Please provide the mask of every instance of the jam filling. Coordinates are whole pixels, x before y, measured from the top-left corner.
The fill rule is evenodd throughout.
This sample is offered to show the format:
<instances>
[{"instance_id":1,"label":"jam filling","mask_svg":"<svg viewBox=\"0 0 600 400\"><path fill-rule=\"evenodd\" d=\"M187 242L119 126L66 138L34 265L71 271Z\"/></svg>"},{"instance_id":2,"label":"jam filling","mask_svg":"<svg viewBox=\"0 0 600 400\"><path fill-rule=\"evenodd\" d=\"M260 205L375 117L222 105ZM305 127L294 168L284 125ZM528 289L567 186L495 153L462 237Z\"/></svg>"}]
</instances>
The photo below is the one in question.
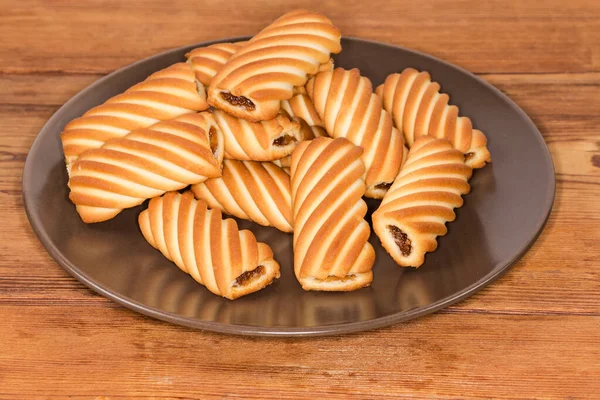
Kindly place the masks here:
<instances>
[{"instance_id":1,"label":"jam filling","mask_svg":"<svg viewBox=\"0 0 600 400\"><path fill-rule=\"evenodd\" d=\"M297 139L294 137L286 134L277 138L273 141L273 145L278 146L282 146L280 147L286 146L292 143L297 142Z\"/></svg>"},{"instance_id":2,"label":"jam filling","mask_svg":"<svg viewBox=\"0 0 600 400\"><path fill-rule=\"evenodd\" d=\"M256 107L254 103L249 99L243 96L236 96L226 92L221 92L220 94L223 99L228 102L234 106L240 106L244 107L247 111L254 111Z\"/></svg>"},{"instance_id":3,"label":"jam filling","mask_svg":"<svg viewBox=\"0 0 600 400\"><path fill-rule=\"evenodd\" d=\"M407 234L397 227L396 226L388 225L387 227L393 237L396 244L400 250L403 256L408 257L411 253L412 249L411 240L408 238Z\"/></svg>"},{"instance_id":4,"label":"jam filling","mask_svg":"<svg viewBox=\"0 0 600 400\"><path fill-rule=\"evenodd\" d=\"M392 182L383 182L376 185L375 184L375 189L387 190L392 186Z\"/></svg>"},{"instance_id":5,"label":"jam filling","mask_svg":"<svg viewBox=\"0 0 600 400\"><path fill-rule=\"evenodd\" d=\"M252 280L261 275L265 273L265 267L261 265L259 266L253 270L244 272L239 276L237 277L235 281L234 286L243 286L250 282Z\"/></svg>"},{"instance_id":6,"label":"jam filling","mask_svg":"<svg viewBox=\"0 0 600 400\"><path fill-rule=\"evenodd\" d=\"M215 154L218 146L218 138L216 134L216 130L214 126L211 126L209 130L209 143L212 153Z\"/></svg>"},{"instance_id":7,"label":"jam filling","mask_svg":"<svg viewBox=\"0 0 600 400\"><path fill-rule=\"evenodd\" d=\"M345 282L351 280L355 278L355 275L348 275L341 278L336 276L331 275L324 279L325 282Z\"/></svg>"}]
</instances>

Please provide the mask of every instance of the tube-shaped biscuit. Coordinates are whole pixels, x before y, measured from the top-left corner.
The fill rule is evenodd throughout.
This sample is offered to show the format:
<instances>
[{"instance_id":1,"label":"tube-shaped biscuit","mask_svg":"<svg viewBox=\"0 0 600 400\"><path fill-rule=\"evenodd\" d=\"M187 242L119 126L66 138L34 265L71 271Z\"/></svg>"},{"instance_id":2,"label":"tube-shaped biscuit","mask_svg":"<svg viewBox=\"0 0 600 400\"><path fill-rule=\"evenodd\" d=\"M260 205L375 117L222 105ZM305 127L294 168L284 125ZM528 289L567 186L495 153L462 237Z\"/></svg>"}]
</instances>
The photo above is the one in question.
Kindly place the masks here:
<instances>
[{"instance_id":1,"label":"tube-shaped biscuit","mask_svg":"<svg viewBox=\"0 0 600 400\"><path fill-rule=\"evenodd\" d=\"M263 163L250 161L224 160L222 176L217 178L210 179L192 186L191 190L197 198L206 201L211 208L220 210L238 218L250 220L264 226L272 226L284 232L292 232L290 177L281 168L272 163L267 162Z\"/></svg>"},{"instance_id":2,"label":"tube-shaped biscuit","mask_svg":"<svg viewBox=\"0 0 600 400\"><path fill-rule=\"evenodd\" d=\"M273 119L279 113L281 100L292 99L295 86L303 86L311 75L317 74L323 64L329 65L331 53L339 53L341 49L341 35L338 29L322 14L301 10L295 10L285 14L266 27L235 53L211 81L208 92L208 101L210 105L226 111L232 115L252 121Z\"/></svg>"},{"instance_id":3,"label":"tube-shaped biscuit","mask_svg":"<svg viewBox=\"0 0 600 400\"><path fill-rule=\"evenodd\" d=\"M300 123L300 134L301 140L311 140L317 137L328 137L324 129L324 128L316 126L309 127L303 119L297 119ZM289 175L290 171L291 159L291 155L280 159L274 160L271 162L280 167Z\"/></svg>"},{"instance_id":4,"label":"tube-shaped biscuit","mask_svg":"<svg viewBox=\"0 0 600 400\"><path fill-rule=\"evenodd\" d=\"M214 110L211 114L222 131L224 138L225 153L224 157L228 159L263 161L270 161L289 156L299 141L302 140L299 121L293 120L282 114L277 115L274 119L258 122L252 122L232 116L221 110Z\"/></svg>"},{"instance_id":5,"label":"tube-shaped biscuit","mask_svg":"<svg viewBox=\"0 0 600 400\"><path fill-rule=\"evenodd\" d=\"M271 248L265 243L257 242L255 236L248 230L239 230L234 219L223 219L219 209L209 210L207 203L201 200L197 201L190 191L181 194L171 191L160 197L154 198L149 202L148 209L143 211L138 218L139 226L146 240L166 257L214 294L225 297L232 300L264 288L281 275L279 264L274 260Z\"/></svg>"},{"instance_id":6,"label":"tube-shaped biscuit","mask_svg":"<svg viewBox=\"0 0 600 400\"><path fill-rule=\"evenodd\" d=\"M100 222L112 218L124 209L141 204L144 200L158 196L168 191L181 189L189 185L220 176L223 156L223 138L213 121L205 119L202 114L185 114L173 120L159 122L148 128L135 130L124 137L111 139L100 148L89 150L82 154L73 165L69 182L70 197L83 221L87 223Z\"/></svg>"},{"instance_id":7,"label":"tube-shaped biscuit","mask_svg":"<svg viewBox=\"0 0 600 400\"><path fill-rule=\"evenodd\" d=\"M325 127L314 106L314 105L307 94L300 93L289 99L281 102L281 108L287 112L292 117L302 118L310 127Z\"/></svg>"},{"instance_id":8,"label":"tube-shaped biscuit","mask_svg":"<svg viewBox=\"0 0 600 400\"><path fill-rule=\"evenodd\" d=\"M382 97L384 108L392 115L395 126L403 132L406 143L410 147L419 136L428 135L438 138L445 138L451 141L454 147L462 152L466 158L466 164L472 168L480 168L492 160L486 145L488 140L481 131L473 129L471 119L459 116L458 107L449 105L449 95L440 92L440 85L432 81L428 72L420 72L412 68L407 68L401 74L395 73L388 76L383 84L376 89L376 93Z\"/></svg>"},{"instance_id":9,"label":"tube-shaped biscuit","mask_svg":"<svg viewBox=\"0 0 600 400\"><path fill-rule=\"evenodd\" d=\"M372 280L372 268L375 258L374 249L368 241L370 230L369 224L363 219L367 211L367 206L362 197L365 191L364 175L365 169L361 156L363 150L344 138L333 139L323 137L308 141L301 142L292 155L291 173L292 211L294 226L294 269L296 277L305 290L342 291L354 290L369 285Z\"/></svg>"},{"instance_id":10,"label":"tube-shaped biscuit","mask_svg":"<svg viewBox=\"0 0 600 400\"><path fill-rule=\"evenodd\" d=\"M420 136L413 144L408 154L406 162L397 178L383 199L379 208L372 214L373 228L383 246L399 265L418 267L423 264L425 253L433 251L437 248L437 236L443 236L447 233L446 222L455 220L454 208L462 206L463 202L461 195L468 193L470 189L468 182L473 170L465 164L463 154L452 146L451 142L445 139L436 139L430 136Z\"/></svg>"},{"instance_id":11,"label":"tube-shaped biscuit","mask_svg":"<svg viewBox=\"0 0 600 400\"><path fill-rule=\"evenodd\" d=\"M195 74L196 80L207 89L211 81L218 72L234 53L247 42L236 42L234 43L218 43L203 47L195 48L186 54L187 61L191 66Z\"/></svg>"},{"instance_id":12,"label":"tube-shaped biscuit","mask_svg":"<svg viewBox=\"0 0 600 400\"><path fill-rule=\"evenodd\" d=\"M286 113L295 120L300 123L299 133L300 141L305 140L311 140L318 137L328 136L310 98L304 93L300 93L288 101L282 101L282 112ZM291 162L291 155L277 160L273 160L274 163L282 168L288 175Z\"/></svg>"},{"instance_id":13,"label":"tube-shaped biscuit","mask_svg":"<svg viewBox=\"0 0 600 400\"><path fill-rule=\"evenodd\" d=\"M103 104L93 108L80 117L68 123L62 131L61 136L67 169L69 173L72 165L79 155L88 149L101 147L105 142L113 138L123 137L133 130L145 128L158 122L175 118L183 114L206 110L208 106L204 89L196 86L194 73L189 65L185 63L177 63L155 73L151 75L144 81L133 86L124 92L109 99Z\"/></svg>"},{"instance_id":14,"label":"tube-shaped biscuit","mask_svg":"<svg viewBox=\"0 0 600 400\"><path fill-rule=\"evenodd\" d=\"M393 125L391 117L382 107L381 98L372 92L372 85L369 79L361 76L359 69L345 70L337 67L333 72L322 72L318 74L307 83L306 89L311 100L329 135L335 138L344 137L364 149L363 158L366 168L366 196L372 198L382 198L401 168L404 152L402 135Z\"/></svg>"}]
</instances>

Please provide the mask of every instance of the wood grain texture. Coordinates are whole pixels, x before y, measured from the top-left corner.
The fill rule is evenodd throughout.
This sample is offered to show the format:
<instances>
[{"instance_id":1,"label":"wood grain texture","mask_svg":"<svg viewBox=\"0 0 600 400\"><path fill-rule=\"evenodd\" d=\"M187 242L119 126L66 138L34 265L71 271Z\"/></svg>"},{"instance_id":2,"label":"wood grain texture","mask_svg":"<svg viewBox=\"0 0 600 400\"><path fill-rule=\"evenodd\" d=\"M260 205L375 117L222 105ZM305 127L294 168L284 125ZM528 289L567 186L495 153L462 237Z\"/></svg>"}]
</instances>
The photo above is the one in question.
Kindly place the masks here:
<instances>
[{"instance_id":1,"label":"wood grain texture","mask_svg":"<svg viewBox=\"0 0 600 400\"><path fill-rule=\"evenodd\" d=\"M600 3L581 0L520 1L432 0L405 2L264 1L240 2L149 1L145 2L37 0L26 2L0 0L0 216L0 399L56 399L216 398L296 399L301 398L563 398L597 397L600 390L600 139ZM21 175L28 149L46 120L70 97L108 72L136 60L170 48L219 37L252 34L284 11L299 6L325 12L348 35L395 43L433 54L472 70L510 96L535 122L550 147L557 174L556 202L547 227L530 251L500 280L465 301L433 315L377 331L332 338L280 340L232 337L179 327L135 314L91 292L61 269L44 250L28 224L21 197Z\"/></svg>"}]
</instances>

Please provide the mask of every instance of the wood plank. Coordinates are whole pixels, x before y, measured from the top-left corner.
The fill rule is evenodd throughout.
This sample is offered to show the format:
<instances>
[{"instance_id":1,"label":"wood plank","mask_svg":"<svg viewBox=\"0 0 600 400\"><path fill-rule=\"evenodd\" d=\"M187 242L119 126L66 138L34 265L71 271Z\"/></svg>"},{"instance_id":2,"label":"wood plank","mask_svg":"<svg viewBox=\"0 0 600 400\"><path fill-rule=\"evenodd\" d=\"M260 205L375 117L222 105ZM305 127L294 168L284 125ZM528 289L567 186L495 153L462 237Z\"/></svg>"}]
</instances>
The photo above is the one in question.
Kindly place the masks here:
<instances>
[{"instance_id":1,"label":"wood plank","mask_svg":"<svg viewBox=\"0 0 600 400\"><path fill-rule=\"evenodd\" d=\"M19 106L47 106L56 109L67 101L76 94L103 76L102 74L89 74L81 75L71 74L67 75L59 74L0 74L0 85L4 90L4 95L0 101L0 107Z\"/></svg>"},{"instance_id":2,"label":"wood plank","mask_svg":"<svg viewBox=\"0 0 600 400\"><path fill-rule=\"evenodd\" d=\"M198 396L266 399L335 398L389 398L406 395L421 395L439 398L454 397L459 393L461 398L480 397L502 398L592 396L600 389L600 350L597 345L600 329L600 317L538 316L438 315L399 325L393 328L341 337L301 339L271 339L232 337L192 330L154 321L129 312L81 306L68 308L69 318L65 318L65 308L1 306L0 332L5 332L0 347L0 372L3 398L44 398L49 394L58 397L77 396L90 398L101 395L111 398L185 398ZM36 376L35 384L23 385L23 376Z\"/></svg>"},{"instance_id":3,"label":"wood plank","mask_svg":"<svg viewBox=\"0 0 600 400\"><path fill-rule=\"evenodd\" d=\"M404 2L400 8L393 1L374 6L368 1L349 1L340 8L337 2L303 1L302 7L320 11L331 17L345 35L374 39L427 52L477 72L580 72L600 71L600 7L597 2L574 1L518 2L463 0L449 3L442 0L423 2ZM165 2L158 0L144 2L143 6L133 2L105 1L98 0L85 2L37 0L25 3L11 1L4 7L0 22L0 35L5 43L0 49L0 72L55 72L106 73L137 60L168 49L207 40L254 34L292 6L283 1L259 0L244 4L221 1L201 3L183 0Z\"/></svg>"}]
</instances>

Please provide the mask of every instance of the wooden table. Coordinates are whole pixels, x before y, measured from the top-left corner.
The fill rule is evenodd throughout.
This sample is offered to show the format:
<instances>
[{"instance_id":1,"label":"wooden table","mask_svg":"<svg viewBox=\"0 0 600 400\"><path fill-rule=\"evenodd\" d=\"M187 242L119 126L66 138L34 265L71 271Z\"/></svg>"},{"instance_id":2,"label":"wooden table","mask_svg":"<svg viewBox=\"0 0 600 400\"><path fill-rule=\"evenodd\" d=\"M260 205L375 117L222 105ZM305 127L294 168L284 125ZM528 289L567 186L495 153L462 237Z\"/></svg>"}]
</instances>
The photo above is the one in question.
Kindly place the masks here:
<instances>
[{"instance_id":1,"label":"wooden table","mask_svg":"<svg viewBox=\"0 0 600 400\"><path fill-rule=\"evenodd\" d=\"M179 327L136 314L86 289L53 261L36 238L26 218L21 195L21 174L29 147L48 118L74 94L107 73L136 60L167 49L204 40L252 34L289 8L285 1L259 0L248 2L153 1L140 4L132 1L0 0L0 268L0 399L57 398L219 398L294 399L298 398L485 397L600 397L600 2L583 0L555 1L456 0L388 1L293 1L294 5L325 12L341 29L344 34L388 42L427 52L473 71L508 94L532 117L550 147L557 172L557 195L550 221L533 248L501 279L468 300L433 315L380 330L339 337L311 339L269 339L226 336Z\"/></svg>"}]
</instances>

